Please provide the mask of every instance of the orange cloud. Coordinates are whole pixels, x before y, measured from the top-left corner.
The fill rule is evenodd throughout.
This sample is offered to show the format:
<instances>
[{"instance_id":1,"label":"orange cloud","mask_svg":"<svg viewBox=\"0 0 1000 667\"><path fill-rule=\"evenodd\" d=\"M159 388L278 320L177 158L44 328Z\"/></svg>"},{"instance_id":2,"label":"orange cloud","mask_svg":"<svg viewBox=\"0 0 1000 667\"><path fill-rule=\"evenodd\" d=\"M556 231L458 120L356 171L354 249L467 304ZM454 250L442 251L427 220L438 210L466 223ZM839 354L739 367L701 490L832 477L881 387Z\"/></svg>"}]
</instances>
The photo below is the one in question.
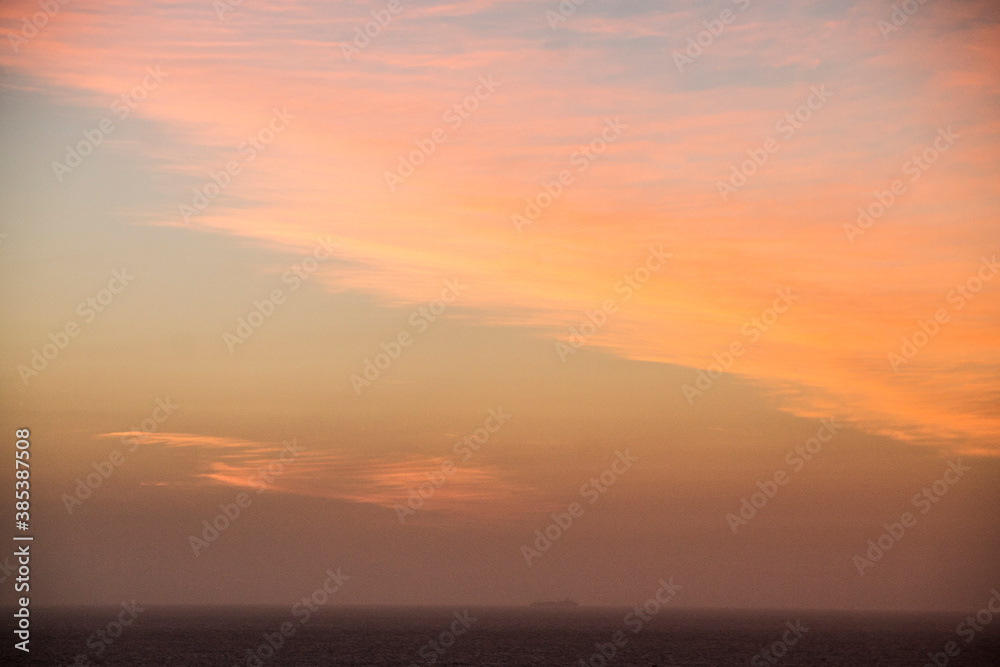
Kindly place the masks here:
<instances>
[{"instance_id":1,"label":"orange cloud","mask_svg":"<svg viewBox=\"0 0 1000 667\"><path fill-rule=\"evenodd\" d=\"M242 141L262 128L275 107L286 107L296 118L191 225L306 253L320 234L336 234L349 267L325 266L319 274L330 289L367 291L394 305L429 300L447 278L460 278L470 286L461 299L466 315L484 323L535 327L558 340L603 302L652 245L663 245L675 257L587 343L638 359L705 368L735 340L746 342L740 328L769 304L775 289L791 286L802 298L729 369L770 391L778 405L803 416L833 412L875 432L974 451L995 450L1000 426L992 393L1000 363L991 334L1000 312L993 282L899 373L885 360L976 266L995 251L1000 127L992 111L998 78L998 30L986 2L926 6L899 32L884 40L876 26L879 9L853 4L840 16L817 19L793 9L756 8L723 34L687 73L677 73L669 56L698 25L699 17L657 13L640 23L579 10L553 44L542 4L530 8L524 35L479 34L467 16L499 8L499 3L447 4L408 10L351 64L325 34L348 37L363 14L319 15L311 3L289 5L284 11L319 23L291 39L247 4L220 22L206 3L173 8L121 2L96 11L85 3L69 5L19 53L3 53L0 65L73 101L101 107L133 86L145 65L161 65L169 77L137 110L138 116L170 129L177 142L151 143L148 152L196 187L235 158ZM872 200L948 125L961 137L860 239L851 244L842 230ZM777 131L776 122L802 105L812 85L826 84L834 96L725 202L716 185ZM447 136L396 192L389 192L384 177L439 127ZM574 180L519 234L510 221L563 170ZM455 128L444 114L471 94L483 75L495 76L501 87ZM591 160L580 153L600 136L605 120L616 116L629 127ZM10 31L33 4L5 5L0 21ZM157 216L160 224L182 224L175 207ZM243 473L238 466L212 472L222 481ZM176 193L178 206L192 198L190 187ZM397 491L386 476L369 482Z\"/></svg>"},{"instance_id":2,"label":"orange cloud","mask_svg":"<svg viewBox=\"0 0 1000 667\"><path fill-rule=\"evenodd\" d=\"M230 486L263 493L267 491L377 505L389 509L404 506L421 510L420 516L444 513L459 517L493 515L510 517L520 512L536 512L545 505L539 490L529 483L516 480L512 472L497 466L479 466L448 458L401 454L391 457L359 457L340 452L304 446L296 442L270 443L188 433L166 433L122 432L104 434L100 437L133 439L146 448L191 450L188 457L174 453L171 457L173 468L156 470L161 479L144 480L144 485L189 487Z\"/></svg>"}]
</instances>

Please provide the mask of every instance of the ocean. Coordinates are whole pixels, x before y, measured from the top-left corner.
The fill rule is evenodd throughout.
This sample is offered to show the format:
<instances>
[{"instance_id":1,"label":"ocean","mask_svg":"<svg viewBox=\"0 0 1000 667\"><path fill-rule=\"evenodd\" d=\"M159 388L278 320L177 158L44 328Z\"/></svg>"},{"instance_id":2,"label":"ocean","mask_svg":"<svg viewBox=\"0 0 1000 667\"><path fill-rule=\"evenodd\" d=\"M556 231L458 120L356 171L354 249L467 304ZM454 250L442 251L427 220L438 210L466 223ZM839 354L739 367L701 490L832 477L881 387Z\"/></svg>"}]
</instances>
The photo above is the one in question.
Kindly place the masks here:
<instances>
[{"instance_id":1,"label":"ocean","mask_svg":"<svg viewBox=\"0 0 1000 667\"><path fill-rule=\"evenodd\" d=\"M1000 621L957 633L963 614L876 614L813 612L755 612L663 610L652 616L630 609L444 608L323 608L307 614L301 607L294 613L290 608L179 607L117 608L33 609L29 655L7 648L4 663L56 667L64 665L274 667L377 666L613 666L617 667L724 666L933 666L982 667L1000 665Z\"/></svg>"}]
</instances>

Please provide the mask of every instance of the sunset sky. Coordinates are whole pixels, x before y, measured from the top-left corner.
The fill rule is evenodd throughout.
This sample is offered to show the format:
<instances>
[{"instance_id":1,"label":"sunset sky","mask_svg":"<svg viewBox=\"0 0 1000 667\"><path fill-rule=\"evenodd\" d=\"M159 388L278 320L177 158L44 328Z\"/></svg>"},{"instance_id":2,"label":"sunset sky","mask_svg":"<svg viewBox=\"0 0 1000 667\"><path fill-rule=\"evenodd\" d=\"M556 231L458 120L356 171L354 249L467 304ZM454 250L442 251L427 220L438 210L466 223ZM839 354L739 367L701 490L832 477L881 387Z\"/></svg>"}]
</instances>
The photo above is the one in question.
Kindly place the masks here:
<instances>
[{"instance_id":1,"label":"sunset sky","mask_svg":"<svg viewBox=\"0 0 1000 667\"><path fill-rule=\"evenodd\" d=\"M1000 581L1000 345L1000 5L991 0L914 0L907 15L888 2L719 0L696 2L510 0L325 2L14 0L0 4L0 316L0 418L5 436L31 428L37 599L45 603L276 603L293 602L329 566L352 576L338 601L363 604L517 604L569 596L587 605L632 604L670 576L680 585L679 607L964 609L978 605ZM906 511L917 516L914 526L861 576L856 558ZM524 552L574 501L584 510L537 559ZM787 481L742 525L728 517L781 470ZM205 525L244 492L251 501L216 539L198 548ZM948 492L923 505L916 496L942 478ZM112 472L91 490L84 480L110 459ZM801 450L819 431L825 443L807 460ZM430 482L423 504L410 502Z\"/></svg>"}]
</instances>

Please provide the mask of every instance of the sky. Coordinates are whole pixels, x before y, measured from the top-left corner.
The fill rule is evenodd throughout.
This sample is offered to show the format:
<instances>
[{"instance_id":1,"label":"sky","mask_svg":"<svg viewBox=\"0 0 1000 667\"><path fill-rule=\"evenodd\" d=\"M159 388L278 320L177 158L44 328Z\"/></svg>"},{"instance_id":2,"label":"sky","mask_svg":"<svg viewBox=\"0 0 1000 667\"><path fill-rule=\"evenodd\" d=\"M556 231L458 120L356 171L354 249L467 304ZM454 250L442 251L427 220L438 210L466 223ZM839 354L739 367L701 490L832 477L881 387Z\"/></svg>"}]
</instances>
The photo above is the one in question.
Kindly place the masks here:
<instances>
[{"instance_id":1,"label":"sky","mask_svg":"<svg viewBox=\"0 0 1000 667\"><path fill-rule=\"evenodd\" d=\"M913 3L808 1L795 3L472 0L465 2L10 1L0 5L0 315L1 432L30 428L37 599L46 604L118 603L285 604L311 590L328 567L352 577L337 597L340 604L519 604L568 597L588 605L631 604L673 576L679 607L964 610L981 604L998 581L1000 466L998 215L1000 211L1000 7L989 0Z\"/></svg>"}]
</instances>

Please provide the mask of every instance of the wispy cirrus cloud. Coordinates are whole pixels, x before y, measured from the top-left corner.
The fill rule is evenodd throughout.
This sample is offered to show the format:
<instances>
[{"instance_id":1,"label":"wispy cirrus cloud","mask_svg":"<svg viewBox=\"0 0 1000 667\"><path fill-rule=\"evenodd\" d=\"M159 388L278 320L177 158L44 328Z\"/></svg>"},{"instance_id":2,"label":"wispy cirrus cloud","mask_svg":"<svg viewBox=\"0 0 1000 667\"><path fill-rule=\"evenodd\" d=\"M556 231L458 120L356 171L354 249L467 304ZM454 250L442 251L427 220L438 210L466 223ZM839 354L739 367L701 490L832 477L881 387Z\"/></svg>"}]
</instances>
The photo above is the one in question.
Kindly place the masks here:
<instances>
[{"instance_id":1,"label":"wispy cirrus cloud","mask_svg":"<svg viewBox=\"0 0 1000 667\"><path fill-rule=\"evenodd\" d=\"M441 513L456 516L513 516L520 512L535 512L546 502L540 489L511 470L495 464L489 465L462 462L460 458L402 453L380 456L362 456L296 442L264 442L192 433L150 433L135 431L102 434L105 438L134 440L152 456L151 450L171 450L169 467L150 469L158 477L145 480L144 485L184 488L232 487L259 492L268 491L374 505L389 509L405 504L411 495L419 497L422 486L424 495L434 497L427 504L428 514Z\"/></svg>"}]
</instances>

